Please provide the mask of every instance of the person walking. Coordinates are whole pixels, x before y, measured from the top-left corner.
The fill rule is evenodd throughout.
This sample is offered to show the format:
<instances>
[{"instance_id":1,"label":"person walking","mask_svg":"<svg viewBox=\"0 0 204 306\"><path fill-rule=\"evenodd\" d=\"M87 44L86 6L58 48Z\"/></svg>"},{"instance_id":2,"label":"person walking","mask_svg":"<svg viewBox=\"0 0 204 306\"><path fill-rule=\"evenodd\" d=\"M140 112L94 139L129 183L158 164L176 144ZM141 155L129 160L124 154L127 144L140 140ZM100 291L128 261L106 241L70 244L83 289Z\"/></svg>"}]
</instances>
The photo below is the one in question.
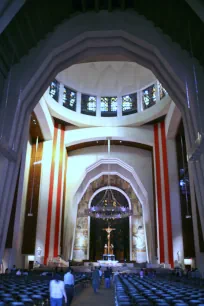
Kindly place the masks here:
<instances>
[{"instance_id":1,"label":"person walking","mask_svg":"<svg viewBox=\"0 0 204 306\"><path fill-rule=\"evenodd\" d=\"M60 275L56 274L54 277L54 279L50 281L49 289L50 293L50 305L53 306L62 306L63 302L63 296L65 300L65 303L67 303L67 298L64 285L64 282L61 280Z\"/></svg>"},{"instance_id":2,"label":"person walking","mask_svg":"<svg viewBox=\"0 0 204 306\"><path fill-rule=\"evenodd\" d=\"M99 266L99 270L100 282L100 286L102 282L102 280L103 272L102 272L100 267Z\"/></svg>"},{"instance_id":3,"label":"person walking","mask_svg":"<svg viewBox=\"0 0 204 306\"><path fill-rule=\"evenodd\" d=\"M92 284L94 292L95 293L97 293L97 289L99 289L100 280L100 276L99 271L96 266L95 269L92 274Z\"/></svg>"},{"instance_id":4,"label":"person walking","mask_svg":"<svg viewBox=\"0 0 204 306\"><path fill-rule=\"evenodd\" d=\"M106 288L110 288L110 280L111 274L109 269L107 266L107 268L104 272L105 286Z\"/></svg>"},{"instance_id":5,"label":"person walking","mask_svg":"<svg viewBox=\"0 0 204 306\"><path fill-rule=\"evenodd\" d=\"M67 272L64 276L65 292L66 290L67 300L67 305L70 306L73 298L74 296L74 286L75 282L74 277L72 273L72 270L69 268L67 271Z\"/></svg>"}]
</instances>

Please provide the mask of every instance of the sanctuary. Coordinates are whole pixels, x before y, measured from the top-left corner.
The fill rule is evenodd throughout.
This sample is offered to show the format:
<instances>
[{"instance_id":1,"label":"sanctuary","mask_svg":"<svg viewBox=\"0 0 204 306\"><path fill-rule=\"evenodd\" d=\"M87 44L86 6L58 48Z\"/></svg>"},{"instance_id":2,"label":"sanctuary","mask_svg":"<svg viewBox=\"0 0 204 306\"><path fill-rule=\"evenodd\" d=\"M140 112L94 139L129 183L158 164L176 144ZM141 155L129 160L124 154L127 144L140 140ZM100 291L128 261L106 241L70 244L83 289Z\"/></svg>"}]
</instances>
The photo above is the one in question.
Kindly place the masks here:
<instances>
[{"instance_id":1,"label":"sanctuary","mask_svg":"<svg viewBox=\"0 0 204 306\"><path fill-rule=\"evenodd\" d=\"M204 156L204 127L202 98L204 94L204 81L202 49L190 50L199 44L198 36L192 33L188 17L201 31L202 27L191 10L181 16L183 28L170 20L167 27L165 15L143 7L143 1L68 1L48 7L54 14L49 16L46 9L38 7L38 1L29 0L16 16L13 11L14 20L5 18L0 23L0 190L0 260L2 272L14 265L24 269L44 269L56 267L65 268L69 266L88 271L96 265L136 269L147 266L152 268L197 267L204 273ZM158 29L161 20L158 16L162 18L162 29Z\"/></svg>"}]
</instances>

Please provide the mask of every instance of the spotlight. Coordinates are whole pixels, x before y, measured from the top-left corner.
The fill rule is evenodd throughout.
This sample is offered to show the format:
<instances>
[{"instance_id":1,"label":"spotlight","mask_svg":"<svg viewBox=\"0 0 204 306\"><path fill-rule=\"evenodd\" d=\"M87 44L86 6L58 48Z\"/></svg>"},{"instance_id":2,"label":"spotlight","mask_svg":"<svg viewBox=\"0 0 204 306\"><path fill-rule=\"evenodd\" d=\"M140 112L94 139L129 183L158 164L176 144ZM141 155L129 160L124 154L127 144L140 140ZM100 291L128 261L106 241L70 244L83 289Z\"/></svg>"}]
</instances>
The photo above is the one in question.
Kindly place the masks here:
<instances>
[{"instance_id":1,"label":"spotlight","mask_svg":"<svg viewBox=\"0 0 204 306\"><path fill-rule=\"evenodd\" d=\"M187 219L191 219L191 215L186 215L185 218Z\"/></svg>"},{"instance_id":2,"label":"spotlight","mask_svg":"<svg viewBox=\"0 0 204 306\"><path fill-rule=\"evenodd\" d=\"M27 213L29 214L26 216L31 217L33 216L33 213Z\"/></svg>"}]
</instances>

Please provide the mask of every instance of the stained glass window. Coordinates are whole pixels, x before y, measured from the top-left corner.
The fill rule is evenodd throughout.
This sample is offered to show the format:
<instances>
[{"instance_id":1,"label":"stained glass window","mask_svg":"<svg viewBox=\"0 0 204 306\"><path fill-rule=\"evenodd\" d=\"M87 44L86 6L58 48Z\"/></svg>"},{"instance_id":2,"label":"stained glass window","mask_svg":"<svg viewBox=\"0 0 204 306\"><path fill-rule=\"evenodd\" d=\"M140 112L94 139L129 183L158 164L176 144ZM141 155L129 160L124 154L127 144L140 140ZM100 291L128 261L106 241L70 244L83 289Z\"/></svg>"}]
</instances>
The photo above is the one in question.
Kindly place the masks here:
<instances>
[{"instance_id":1,"label":"stained glass window","mask_svg":"<svg viewBox=\"0 0 204 306\"><path fill-rule=\"evenodd\" d=\"M97 101L96 96L93 96L82 94L81 99L81 113L84 114L94 116L96 116L96 105Z\"/></svg>"},{"instance_id":2,"label":"stained glass window","mask_svg":"<svg viewBox=\"0 0 204 306\"><path fill-rule=\"evenodd\" d=\"M155 85L152 85L150 86L144 90L143 90L142 94L143 93L142 99L143 103L143 106L144 110L154 105L155 105L156 101L156 89Z\"/></svg>"},{"instance_id":3,"label":"stained glass window","mask_svg":"<svg viewBox=\"0 0 204 306\"><path fill-rule=\"evenodd\" d=\"M59 88L60 84L55 78L55 80L51 82L50 86L49 91L50 96L56 101L58 102L59 96Z\"/></svg>"},{"instance_id":4,"label":"stained glass window","mask_svg":"<svg viewBox=\"0 0 204 306\"><path fill-rule=\"evenodd\" d=\"M133 93L133 94L126 95L122 97L122 114L125 115L132 114L137 112L137 93Z\"/></svg>"},{"instance_id":5,"label":"stained glass window","mask_svg":"<svg viewBox=\"0 0 204 306\"><path fill-rule=\"evenodd\" d=\"M166 96L168 94L166 90L159 81L158 83L158 87L160 100Z\"/></svg>"},{"instance_id":6,"label":"stained glass window","mask_svg":"<svg viewBox=\"0 0 204 306\"><path fill-rule=\"evenodd\" d=\"M71 110L76 111L76 99L77 93L71 89L68 88L64 86L63 97L63 106Z\"/></svg>"},{"instance_id":7,"label":"stained glass window","mask_svg":"<svg viewBox=\"0 0 204 306\"><path fill-rule=\"evenodd\" d=\"M101 97L101 116L104 117L112 117L117 116L117 97Z\"/></svg>"}]
</instances>

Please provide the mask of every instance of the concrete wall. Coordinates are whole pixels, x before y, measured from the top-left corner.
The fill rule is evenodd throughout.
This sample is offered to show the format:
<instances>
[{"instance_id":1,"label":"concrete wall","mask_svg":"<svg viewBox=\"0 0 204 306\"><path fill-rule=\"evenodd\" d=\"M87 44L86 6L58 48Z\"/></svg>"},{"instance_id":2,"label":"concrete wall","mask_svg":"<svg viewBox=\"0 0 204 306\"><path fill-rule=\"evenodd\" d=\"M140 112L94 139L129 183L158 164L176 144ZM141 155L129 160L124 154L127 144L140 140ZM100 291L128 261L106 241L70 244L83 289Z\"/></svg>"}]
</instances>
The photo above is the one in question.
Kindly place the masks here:
<instances>
[{"instance_id":1,"label":"concrete wall","mask_svg":"<svg viewBox=\"0 0 204 306\"><path fill-rule=\"evenodd\" d=\"M102 159L108 158L107 145L102 146L80 149L69 153L67 172L66 200L65 217L65 230L66 240L69 244L65 247L71 251L74 231L73 226L75 227L77 207L78 203L75 202L75 194L81 182L83 181L87 168L96 162ZM154 219L153 214L153 191L152 160L151 152L141 149L123 146L116 146L112 145L111 148L111 158L117 158L126 163L134 169L148 193L148 197L150 208L150 213L153 224ZM108 169L104 167L104 172ZM72 254L69 251L68 254ZM110 170L111 172L111 165Z\"/></svg>"}]
</instances>

